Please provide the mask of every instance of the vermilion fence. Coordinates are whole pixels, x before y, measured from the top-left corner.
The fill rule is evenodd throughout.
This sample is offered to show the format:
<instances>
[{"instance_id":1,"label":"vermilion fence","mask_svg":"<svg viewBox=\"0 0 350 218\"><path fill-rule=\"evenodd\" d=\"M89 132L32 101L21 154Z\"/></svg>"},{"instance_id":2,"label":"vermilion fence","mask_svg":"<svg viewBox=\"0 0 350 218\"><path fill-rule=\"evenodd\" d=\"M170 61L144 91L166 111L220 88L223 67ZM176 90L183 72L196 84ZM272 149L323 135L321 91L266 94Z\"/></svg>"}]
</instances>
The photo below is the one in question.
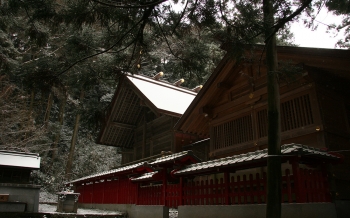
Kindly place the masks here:
<instances>
[{"instance_id":1,"label":"vermilion fence","mask_svg":"<svg viewBox=\"0 0 350 218\"><path fill-rule=\"evenodd\" d=\"M137 204L142 205L161 205L163 204L162 185L157 185L155 186L139 187L138 192L138 200Z\"/></svg>"},{"instance_id":2,"label":"vermilion fence","mask_svg":"<svg viewBox=\"0 0 350 218\"><path fill-rule=\"evenodd\" d=\"M144 187L138 185L130 182L127 178L123 180L103 181L78 187L77 192L81 193L79 202L83 203L110 204L127 204L150 205L165 205L169 207L177 207L180 205L222 205L245 204L257 204L266 203L266 196L267 182L265 173L261 174L258 173L254 175L232 176L218 179L210 179L198 181L189 181L185 183L173 184L167 184L164 195L163 189L163 185L156 185ZM287 168L282 179L282 202L288 203L299 202L297 203L316 202L329 202L330 198L327 179L321 171L300 169L297 177L291 174Z\"/></svg>"},{"instance_id":3,"label":"vermilion fence","mask_svg":"<svg viewBox=\"0 0 350 218\"><path fill-rule=\"evenodd\" d=\"M132 183L127 179L115 180L107 180L91 182L83 185L77 186L77 192L80 193L79 201L80 203L99 204L135 204L137 198L136 193L137 195L137 184Z\"/></svg>"}]
</instances>

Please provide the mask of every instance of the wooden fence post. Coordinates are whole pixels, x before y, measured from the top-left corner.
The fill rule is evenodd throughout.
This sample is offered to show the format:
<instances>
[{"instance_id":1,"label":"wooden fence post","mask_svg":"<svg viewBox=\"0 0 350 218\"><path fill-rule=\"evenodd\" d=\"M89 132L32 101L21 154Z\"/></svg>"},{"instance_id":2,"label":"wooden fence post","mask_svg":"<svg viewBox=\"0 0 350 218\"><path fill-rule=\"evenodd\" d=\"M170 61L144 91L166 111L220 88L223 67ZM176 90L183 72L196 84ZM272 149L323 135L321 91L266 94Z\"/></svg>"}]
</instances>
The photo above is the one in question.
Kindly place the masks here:
<instances>
[{"instance_id":1,"label":"wooden fence post","mask_svg":"<svg viewBox=\"0 0 350 218\"><path fill-rule=\"evenodd\" d=\"M166 195L167 187L167 168L164 168L163 171L163 182L162 187L163 185L162 189L163 205L166 206L167 206L166 202L166 198L167 194Z\"/></svg>"},{"instance_id":2,"label":"wooden fence post","mask_svg":"<svg viewBox=\"0 0 350 218\"><path fill-rule=\"evenodd\" d=\"M295 191L296 201L298 203L303 203L306 201L304 197L302 182L301 172L300 172L298 160L299 159L295 158L291 160L293 174L294 182Z\"/></svg>"},{"instance_id":3,"label":"wooden fence post","mask_svg":"<svg viewBox=\"0 0 350 218\"><path fill-rule=\"evenodd\" d=\"M179 190L179 206L180 206L184 205L183 196L183 177L180 177Z\"/></svg>"},{"instance_id":4,"label":"wooden fence post","mask_svg":"<svg viewBox=\"0 0 350 218\"><path fill-rule=\"evenodd\" d=\"M230 177L229 172L224 172L224 178L225 194L225 205L230 205L230 195L229 197L230 193Z\"/></svg>"}]
</instances>

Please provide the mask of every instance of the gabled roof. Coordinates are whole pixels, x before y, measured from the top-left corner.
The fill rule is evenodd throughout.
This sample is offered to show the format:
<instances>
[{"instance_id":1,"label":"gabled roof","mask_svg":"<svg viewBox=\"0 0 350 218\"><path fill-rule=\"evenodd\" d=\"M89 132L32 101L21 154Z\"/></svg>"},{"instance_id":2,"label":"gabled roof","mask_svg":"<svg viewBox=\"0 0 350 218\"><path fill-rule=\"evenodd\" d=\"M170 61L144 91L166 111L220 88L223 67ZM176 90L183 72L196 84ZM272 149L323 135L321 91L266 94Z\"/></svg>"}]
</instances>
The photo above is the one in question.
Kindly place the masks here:
<instances>
[{"instance_id":1,"label":"gabled roof","mask_svg":"<svg viewBox=\"0 0 350 218\"><path fill-rule=\"evenodd\" d=\"M116 91L106 115L106 121L101 130L101 131L96 143L120 147L131 148L133 140L133 133L136 126L141 117L142 112L146 106L158 116L163 114L176 117L180 117L185 111L196 95L196 92L186 88L176 86L167 82L158 80L142 75L132 75L128 74L122 76Z\"/></svg>"},{"instance_id":2,"label":"gabled roof","mask_svg":"<svg viewBox=\"0 0 350 218\"><path fill-rule=\"evenodd\" d=\"M183 87L178 87L172 84L166 82L153 79L148 77L137 75L127 75L127 79L133 84L141 98L151 104L150 106L155 108L159 113L164 114L168 114L177 116L181 116L185 112L187 108L195 97L197 93L191 90L187 89Z\"/></svg>"},{"instance_id":3,"label":"gabled roof","mask_svg":"<svg viewBox=\"0 0 350 218\"><path fill-rule=\"evenodd\" d=\"M214 106L218 108L218 104L220 98L227 89L226 86L232 84L237 78L246 76L243 70L247 69L246 64L254 63L259 65L259 70L264 68L265 59L264 46L256 45L251 50L248 46L243 58L235 59L231 52L228 52L224 57L206 82L201 90L177 123L174 128L179 131L200 135L209 136L209 123L211 122L210 118L204 115L216 112L211 110ZM326 72L330 72L338 77L350 80L350 63L349 59L350 55L350 50L310 48L297 47L277 46L278 60L292 63L302 65L305 67L316 68ZM252 100L247 97L246 102Z\"/></svg>"},{"instance_id":4,"label":"gabled roof","mask_svg":"<svg viewBox=\"0 0 350 218\"><path fill-rule=\"evenodd\" d=\"M40 167L40 159L39 154L11 151L0 150L0 167L2 166L11 167L15 167L33 169L39 169Z\"/></svg>"},{"instance_id":5,"label":"gabled roof","mask_svg":"<svg viewBox=\"0 0 350 218\"><path fill-rule=\"evenodd\" d=\"M246 153L218 159L198 163L185 166L184 168L176 171L175 170L173 174L178 176L183 175L190 175L209 174L218 171L218 169L223 170L229 168L234 170L238 170L252 168L255 166L263 166L267 164L268 151L265 149L252 152ZM281 145L281 157L283 158L300 157L301 160L306 161L311 159L315 159L333 161L340 161L341 157L337 156L338 155L328 153L319 149L299 144L292 143L292 144Z\"/></svg>"}]
</instances>

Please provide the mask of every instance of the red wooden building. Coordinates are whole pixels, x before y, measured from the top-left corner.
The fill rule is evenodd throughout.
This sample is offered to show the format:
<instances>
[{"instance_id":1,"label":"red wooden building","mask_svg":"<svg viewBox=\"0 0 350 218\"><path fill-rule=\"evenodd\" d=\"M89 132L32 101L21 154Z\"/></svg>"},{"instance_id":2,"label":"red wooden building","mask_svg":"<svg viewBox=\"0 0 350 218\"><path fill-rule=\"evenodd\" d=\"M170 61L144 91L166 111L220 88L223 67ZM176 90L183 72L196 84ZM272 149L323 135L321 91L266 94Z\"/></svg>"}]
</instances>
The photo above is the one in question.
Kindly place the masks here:
<instances>
[{"instance_id":1,"label":"red wooden building","mask_svg":"<svg viewBox=\"0 0 350 218\"><path fill-rule=\"evenodd\" d=\"M350 56L350 50L344 50L292 47L277 47L280 76L280 88L282 144L298 143L330 151L340 151L344 158L343 164L331 168L330 173L334 179L333 187L335 199L350 199L350 152L346 152L350 147ZM265 58L262 46L255 46L246 49L242 58L234 59L229 51L176 125L175 129L180 132L210 137L210 140L193 145L194 150L207 149L211 159L235 155L263 149L267 147L267 95Z\"/></svg>"},{"instance_id":2,"label":"red wooden building","mask_svg":"<svg viewBox=\"0 0 350 218\"><path fill-rule=\"evenodd\" d=\"M267 122L267 96L265 59L262 45L246 49L242 58L234 59L229 50L197 96L189 90L183 91L176 88L177 92L184 92L193 99L187 103L188 108L180 113L174 113L173 109L162 109L157 104L160 98L153 99L160 91L155 91L148 96L145 91L150 84L163 87L165 83L138 76L126 76L124 81L119 86L108 115L108 119L99 139L99 143L123 147L123 163L133 162L113 170L71 181L77 192L81 193L79 201L83 204L117 204L162 205L173 207L184 205L212 205L257 204L266 202ZM282 201L286 203L330 202L349 199L350 159L346 152L350 146L350 91L348 87L350 80L350 51L342 50L289 47L278 47L279 68L281 72L280 89L281 96L282 154L283 165ZM173 154L154 157L161 151L172 151ZM182 103L182 98L176 97L171 102ZM341 157L333 152L343 152ZM167 83L166 88L175 89Z\"/></svg>"},{"instance_id":3,"label":"red wooden building","mask_svg":"<svg viewBox=\"0 0 350 218\"><path fill-rule=\"evenodd\" d=\"M258 151L202 162L190 151L180 152L176 154L169 155L145 162L141 162L71 181L75 187L75 191L81 194L78 202L82 205L101 204L99 205L112 204L161 205L177 208L182 205L223 205L246 204L257 204L266 203L266 174L262 171L251 174L251 168L260 168L266 166L267 158L267 149ZM341 157L317 149L297 144L282 145L282 161L290 166L284 169L285 174L282 179L282 201L286 203L331 202L328 178L325 169L329 163L337 163ZM318 164L320 168L305 167L309 165ZM223 177L212 177L213 174L223 174ZM200 181L196 179L199 175Z\"/></svg>"}]
</instances>

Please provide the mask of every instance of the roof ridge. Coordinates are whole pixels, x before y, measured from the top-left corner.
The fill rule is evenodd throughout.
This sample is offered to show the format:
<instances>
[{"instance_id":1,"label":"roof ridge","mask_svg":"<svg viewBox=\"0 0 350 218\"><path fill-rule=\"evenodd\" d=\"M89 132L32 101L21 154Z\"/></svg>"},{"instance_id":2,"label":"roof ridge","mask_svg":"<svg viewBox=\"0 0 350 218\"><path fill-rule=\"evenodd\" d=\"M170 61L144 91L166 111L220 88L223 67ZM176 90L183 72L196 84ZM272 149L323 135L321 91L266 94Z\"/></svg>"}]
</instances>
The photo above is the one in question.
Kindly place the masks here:
<instances>
[{"instance_id":1,"label":"roof ridge","mask_svg":"<svg viewBox=\"0 0 350 218\"><path fill-rule=\"evenodd\" d=\"M134 78L140 79L145 81L159 85L161 85L165 87L171 88L175 90L182 91L186 91L186 94L188 91L190 95L191 94L197 95L197 92L189 88L182 86L177 86L172 83L169 82L169 81L158 79L160 80L155 80L155 79L149 76L142 74L131 74L129 73L125 75L128 76L130 76Z\"/></svg>"}]
</instances>

